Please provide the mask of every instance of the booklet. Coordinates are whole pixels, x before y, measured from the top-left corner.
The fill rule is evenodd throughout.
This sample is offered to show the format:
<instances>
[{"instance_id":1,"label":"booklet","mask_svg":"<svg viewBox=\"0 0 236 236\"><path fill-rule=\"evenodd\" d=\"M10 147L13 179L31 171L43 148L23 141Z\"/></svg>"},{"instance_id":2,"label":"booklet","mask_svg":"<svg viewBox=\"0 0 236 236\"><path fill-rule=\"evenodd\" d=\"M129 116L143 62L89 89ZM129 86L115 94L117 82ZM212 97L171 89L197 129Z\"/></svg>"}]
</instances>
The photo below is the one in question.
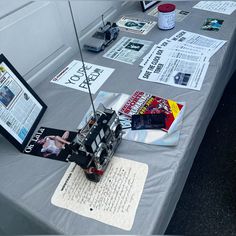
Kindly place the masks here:
<instances>
[{"instance_id":1,"label":"booklet","mask_svg":"<svg viewBox=\"0 0 236 236\"><path fill-rule=\"evenodd\" d=\"M152 95L145 92L136 90L129 98L119 111L119 113L120 113L127 116L131 118L133 114L134 115L141 114L139 115L148 114L163 114L165 117L165 125L166 126L161 129L167 132L177 116L183 107L183 105L176 102L172 100Z\"/></svg>"},{"instance_id":2,"label":"booklet","mask_svg":"<svg viewBox=\"0 0 236 236\"><path fill-rule=\"evenodd\" d=\"M24 151L24 153L41 157L55 160L67 162L67 158L69 153L69 148L68 150L67 146L75 137L77 133L78 132L74 132L66 130L62 130L44 127L40 127L29 143L26 147Z\"/></svg>"}]
</instances>

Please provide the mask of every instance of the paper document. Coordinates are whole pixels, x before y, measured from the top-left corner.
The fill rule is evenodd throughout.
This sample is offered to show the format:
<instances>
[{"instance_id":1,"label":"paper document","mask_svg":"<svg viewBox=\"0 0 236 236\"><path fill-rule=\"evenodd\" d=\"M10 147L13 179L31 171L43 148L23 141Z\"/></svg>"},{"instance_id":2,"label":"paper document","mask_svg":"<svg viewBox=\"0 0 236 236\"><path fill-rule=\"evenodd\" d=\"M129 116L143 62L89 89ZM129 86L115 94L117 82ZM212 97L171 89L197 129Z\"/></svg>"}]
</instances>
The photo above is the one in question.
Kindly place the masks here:
<instances>
[{"instance_id":1,"label":"paper document","mask_svg":"<svg viewBox=\"0 0 236 236\"><path fill-rule=\"evenodd\" d=\"M126 230L131 230L135 217L136 212L143 190L148 171L148 165L143 163L138 162L117 157L113 157L105 173L100 182L96 183L87 180L82 169L74 163L71 164L64 175L52 197L51 202L55 205L70 210L83 216L88 217L107 224Z\"/></svg>"},{"instance_id":2,"label":"paper document","mask_svg":"<svg viewBox=\"0 0 236 236\"><path fill-rule=\"evenodd\" d=\"M170 39L163 39L159 44L155 44L148 53L144 56L142 61L140 64L142 70L138 78L145 81L156 82L177 87L187 88L196 90L200 90L206 74L210 58L224 45L226 41L207 37L202 35L182 30L173 35Z\"/></svg>"},{"instance_id":3,"label":"paper document","mask_svg":"<svg viewBox=\"0 0 236 236\"><path fill-rule=\"evenodd\" d=\"M181 42L183 42L191 44L197 46L205 47L206 48L206 52L211 56L215 54L226 42L227 41L221 40L220 40L208 37L198 34L183 30L181 30L171 37L170 39Z\"/></svg>"},{"instance_id":4,"label":"paper document","mask_svg":"<svg viewBox=\"0 0 236 236\"><path fill-rule=\"evenodd\" d=\"M103 55L104 57L118 61L130 64L132 64L143 55L145 51L149 48L152 43L152 41L143 40L136 38L122 37L110 50Z\"/></svg>"},{"instance_id":5,"label":"paper document","mask_svg":"<svg viewBox=\"0 0 236 236\"><path fill-rule=\"evenodd\" d=\"M57 75L50 82L54 83L75 89L89 93L87 80L86 79L84 69L81 61L75 60L74 60ZM90 89L92 94L95 94L97 91L108 78L112 73L114 69L88 63L85 63L85 67L86 73L88 77Z\"/></svg>"},{"instance_id":6,"label":"paper document","mask_svg":"<svg viewBox=\"0 0 236 236\"><path fill-rule=\"evenodd\" d=\"M117 23L121 30L126 31L130 31L128 32L135 33L145 35L158 23L154 21L152 21L142 20L134 18L122 16Z\"/></svg>"},{"instance_id":7,"label":"paper document","mask_svg":"<svg viewBox=\"0 0 236 236\"><path fill-rule=\"evenodd\" d=\"M236 10L236 2L234 1L200 1L200 2L196 4L193 8L214 12L230 15L231 14Z\"/></svg>"},{"instance_id":8,"label":"paper document","mask_svg":"<svg viewBox=\"0 0 236 236\"><path fill-rule=\"evenodd\" d=\"M199 62L191 60L182 59L177 58L173 55L169 57L165 55L161 58L161 54L159 55L154 55L150 60L149 64L143 68L141 74L139 75L139 79L148 81L153 82L157 82L170 85L177 87L183 87L192 89L196 90L200 90L202 84L209 64L209 62ZM179 53L176 55L180 55Z\"/></svg>"}]
</instances>

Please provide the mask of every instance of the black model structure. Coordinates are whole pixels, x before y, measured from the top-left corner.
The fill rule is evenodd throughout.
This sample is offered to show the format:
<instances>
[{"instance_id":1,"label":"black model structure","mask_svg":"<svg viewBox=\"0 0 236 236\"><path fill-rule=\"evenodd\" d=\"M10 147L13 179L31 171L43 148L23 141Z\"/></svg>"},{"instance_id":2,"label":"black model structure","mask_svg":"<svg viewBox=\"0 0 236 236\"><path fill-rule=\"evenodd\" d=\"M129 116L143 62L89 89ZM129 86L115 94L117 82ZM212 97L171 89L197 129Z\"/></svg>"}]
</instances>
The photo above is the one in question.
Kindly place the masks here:
<instances>
[{"instance_id":1,"label":"black model structure","mask_svg":"<svg viewBox=\"0 0 236 236\"><path fill-rule=\"evenodd\" d=\"M84 171L87 178L92 181L98 182L104 173L117 147L121 141L122 137L122 127L119 120L118 116L114 110L105 108L101 103L95 114L96 117L92 116L91 117L86 124L78 133L76 137L73 142L69 145L71 153L68 159L73 162L79 165Z\"/></svg>"},{"instance_id":2,"label":"black model structure","mask_svg":"<svg viewBox=\"0 0 236 236\"><path fill-rule=\"evenodd\" d=\"M103 27L101 27L93 34L91 38L90 37L84 45L84 48L91 51L98 52L102 51L113 41L118 37L119 32L119 28L116 23L113 23L107 22L105 25L103 21ZM102 22L103 20L103 15L102 17Z\"/></svg>"},{"instance_id":3,"label":"black model structure","mask_svg":"<svg viewBox=\"0 0 236 236\"><path fill-rule=\"evenodd\" d=\"M90 88L88 78L81 48L78 35L76 28L70 1L69 2L69 6L72 18L77 41L78 46L85 75L92 107L93 113L89 118L87 122L83 128L79 131L75 138L68 147L69 147L69 151L68 160L76 163L83 169L85 174L88 179L95 182L99 182L112 158L114 153L121 141L123 132L122 131L122 127L117 114L114 110L105 108L101 103L95 111L95 109ZM113 38L116 32L110 29L111 33L113 32ZM108 24L108 25L104 27L113 27Z\"/></svg>"}]
</instances>

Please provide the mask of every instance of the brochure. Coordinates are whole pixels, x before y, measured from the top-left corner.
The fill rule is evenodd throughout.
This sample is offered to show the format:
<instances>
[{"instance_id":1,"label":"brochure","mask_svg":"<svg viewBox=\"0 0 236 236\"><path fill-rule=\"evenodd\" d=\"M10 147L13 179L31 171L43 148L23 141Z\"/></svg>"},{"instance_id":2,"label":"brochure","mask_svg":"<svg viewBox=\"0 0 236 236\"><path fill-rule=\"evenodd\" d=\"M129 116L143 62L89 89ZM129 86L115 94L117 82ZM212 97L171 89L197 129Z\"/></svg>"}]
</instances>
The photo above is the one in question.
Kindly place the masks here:
<instances>
[{"instance_id":1,"label":"brochure","mask_svg":"<svg viewBox=\"0 0 236 236\"><path fill-rule=\"evenodd\" d=\"M121 108L118 113L120 113L127 116L131 118L133 116L131 115L142 114L164 114L165 116L165 127L161 129L167 132L174 121L180 112L183 107L183 105L176 102L172 100L163 98L149 94L145 92L137 90L133 93Z\"/></svg>"},{"instance_id":2,"label":"brochure","mask_svg":"<svg viewBox=\"0 0 236 236\"><path fill-rule=\"evenodd\" d=\"M44 127L40 127L29 143L26 147L23 153L50 159L67 162L67 157L69 153L67 146L75 137L77 133L65 130L62 130Z\"/></svg>"}]
</instances>

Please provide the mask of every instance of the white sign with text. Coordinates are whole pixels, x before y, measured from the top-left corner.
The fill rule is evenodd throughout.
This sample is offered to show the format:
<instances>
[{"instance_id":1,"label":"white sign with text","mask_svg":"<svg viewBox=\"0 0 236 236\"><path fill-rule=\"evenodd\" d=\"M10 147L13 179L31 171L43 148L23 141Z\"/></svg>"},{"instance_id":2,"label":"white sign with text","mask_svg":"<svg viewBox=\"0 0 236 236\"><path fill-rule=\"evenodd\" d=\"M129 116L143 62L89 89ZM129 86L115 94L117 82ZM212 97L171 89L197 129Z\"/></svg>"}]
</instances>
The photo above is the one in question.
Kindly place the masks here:
<instances>
[{"instance_id":1,"label":"white sign with text","mask_svg":"<svg viewBox=\"0 0 236 236\"><path fill-rule=\"evenodd\" d=\"M89 84L91 91L92 94L95 94L105 81L107 80L114 70L114 69L88 63L85 63L85 71L83 67L82 62L77 60L74 60L57 75L50 82L54 83L68 87L86 92L89 92L88 88L88 84L86 79L85 72L86 70L86 73L88 78Z\"/></svg>"}]
</instances>

